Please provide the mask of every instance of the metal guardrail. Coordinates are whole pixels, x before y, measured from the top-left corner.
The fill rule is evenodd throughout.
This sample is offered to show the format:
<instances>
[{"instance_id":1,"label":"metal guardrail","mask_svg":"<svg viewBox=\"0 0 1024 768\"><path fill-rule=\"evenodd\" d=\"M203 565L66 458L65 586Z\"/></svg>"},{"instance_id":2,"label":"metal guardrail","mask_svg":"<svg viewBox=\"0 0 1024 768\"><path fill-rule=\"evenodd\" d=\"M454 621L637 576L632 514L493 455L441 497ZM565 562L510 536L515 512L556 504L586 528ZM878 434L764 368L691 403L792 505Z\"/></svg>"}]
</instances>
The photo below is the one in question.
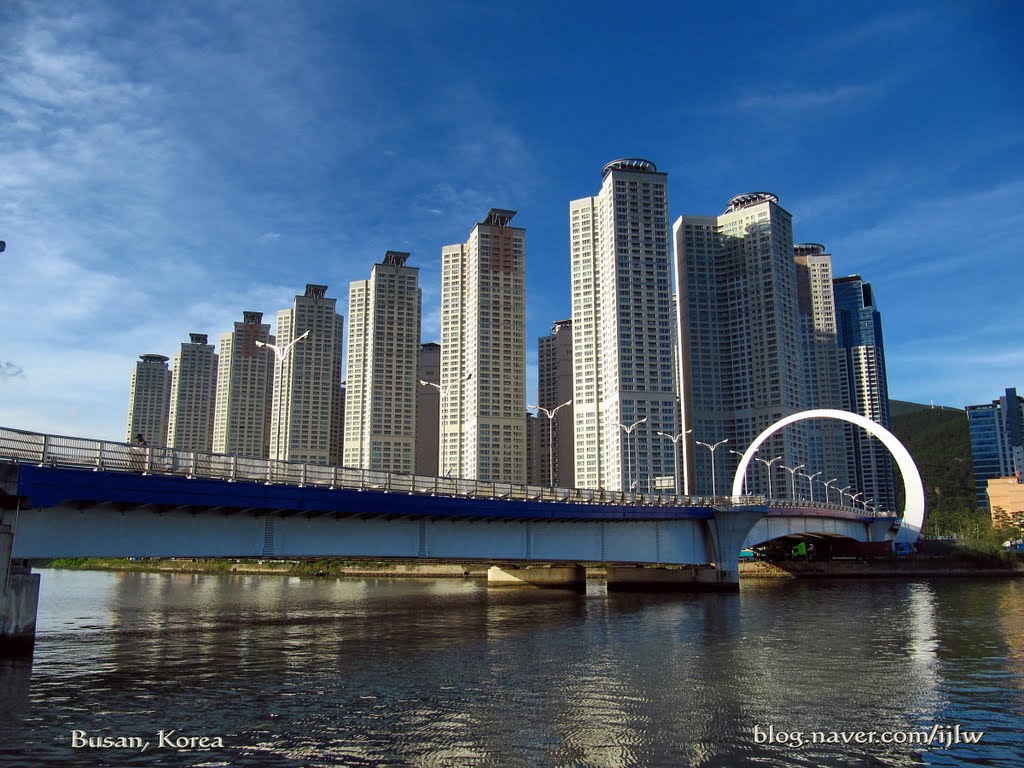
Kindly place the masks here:
<instances>
[{"instance_id":1,"label":"metal guardrail","mask_svg":"<svg viewBox=\"0 0 1024 768\"><path fill-rule=\"evenodd\" d=\"M239 457L215 453L140 446L82 438L38 433L0 426L0 461L148 474L292 485L440 496L570 503L610 504L638 506L707 506L720 507L770 504L762 496L704 497L663 494L642 494L590 489L574 489L418 475L391 471L326 466L270 459ZM836 507L844 511L862 511Z\"/></svg>"}]
</instances>

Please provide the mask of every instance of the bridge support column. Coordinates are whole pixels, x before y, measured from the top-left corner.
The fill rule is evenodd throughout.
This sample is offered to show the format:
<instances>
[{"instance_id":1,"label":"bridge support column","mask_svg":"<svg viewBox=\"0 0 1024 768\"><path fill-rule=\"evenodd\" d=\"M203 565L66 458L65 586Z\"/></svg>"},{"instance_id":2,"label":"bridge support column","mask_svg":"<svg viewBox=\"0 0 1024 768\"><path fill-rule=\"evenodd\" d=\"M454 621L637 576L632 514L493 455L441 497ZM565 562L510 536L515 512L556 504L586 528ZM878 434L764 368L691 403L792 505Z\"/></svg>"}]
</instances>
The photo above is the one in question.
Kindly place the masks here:
<instances>
[{"instance_id":1,"label":"bridge support column","mask_svg":"<svg viewBox=\"0 0 1024 768\"><path fill-rule=\"evenodd\" d=\"M714 518L709 524L709 532L711 536L717 582L722 590L739 590L739 556L744 542L756 523L762 519L767 511L767 507L737 507L715 510Z\"/></svg>"},{"instance_id":2,"label":"bridge support column","mask_svg":"<svg viewBox=\"0 0 1024 768\"><path fill-rule=\"evenodd\" d=\"M694 565L671 568L659 566L607 566L607 591L630 591L634 592L659 591L700 592L728 590L732 587L721 585L716 568L708 565Z\"/></svg>"},{"instance_id":3,"label":"bridge support column","mask_svg":"<svg viewBox=\"0 0 1024 768\"><path fill-rule=\"evenodd\" d=\"M887 538L889 531L892 526L892 519L885 519L872 522L867 525L867 540L871 542L883 541Z\"/></svg>"},{"instance_id":4,"label":"bridge support column","mask_svg":"<svg viewBox=\"0 0 1024 768\"><path fill-rule=\"evenodd\" d=\"M536 567L532 566L517 567L513 566L503 567L494 566L488 569L488 587L553 588L584 590L586 586L586 569L579 565L567 566Z\"/></svg>"},{"instance_id":5,"label":"bridge support column","mask_svg":"<svg viewBox=\"0 0 1024 768\"><path fill-rule=\"evenodd\" d=\"M0 525L0 655L31 652L34 647L40 576L32 573L29 566L12 560L13 532L9 525Z\"/></svg>"}]
</instances>

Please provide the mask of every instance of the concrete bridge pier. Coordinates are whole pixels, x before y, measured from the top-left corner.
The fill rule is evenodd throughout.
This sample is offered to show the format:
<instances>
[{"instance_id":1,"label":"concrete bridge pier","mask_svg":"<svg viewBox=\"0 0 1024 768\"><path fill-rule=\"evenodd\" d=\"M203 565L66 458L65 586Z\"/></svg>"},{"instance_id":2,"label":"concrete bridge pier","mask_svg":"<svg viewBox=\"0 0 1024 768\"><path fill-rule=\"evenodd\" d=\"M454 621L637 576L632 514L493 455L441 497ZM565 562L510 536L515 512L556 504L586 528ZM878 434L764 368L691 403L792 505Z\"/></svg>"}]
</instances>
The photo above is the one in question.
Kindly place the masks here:
<instances>
[{"instance_id":1,"label":"concrete bridge pier","mask_svg":"<svg viewBox=\"0 0 1024 768\"><path fill-rule=\"evenodd\" d=\"M493 566L488 569L488 587L509 588L552 588L586 590L586 569L579 565L557 566L512 566Z\"/></svg>"},{"instance_id":2,"label":"concrete bridge pier","mask_svg":"<svg viewBox=\"0 0 1024 768\"><path fill-rule=\"evenodd\" d=\"M716 567L708 565L692 565L669 567L658 565L618 565L606 567L608 591L653 592L673 591L684 592L731 591L734 587L722 586ZM734 589L739 589L737 581Z\"/></svg>"},{"instance_id":3,"label":"concrete bridge pier","mask_svg":"<svg viewBox=\"0 0 1024 768\"><path fill-rule=\"evenodd\" d=\"M867 529L867 541L872 542L883 541L890 538L889 532L893 524L890 519L882 519L868 524Z\"/></svg>"},{"instance_id":4,"label":"concrete bridge pier","mask_svg":"<svg viewBox=\"0 0 1024 768\"><path fill-rule=\"evenodd\" d=\"M34 645L40 578L39 574L33 574L27 563L12 561L13 531L10 525L0 525L0 655L12 655L20 653L31 653Z\"/></svg>"},{"instance_id":5,"label":"concrete bridge pier","mask_svg":"<svg viewBox=\"0 0 1024 768\"><path fill-rule=\"evenodd\" d=\"M708 527L712 542L712 548L719 583L722 589L739 591L739 557L744 542L752 529L767 514L767 506L763 507L752 507L716 509L714 516Z\"/></svg>"}]
</instances>

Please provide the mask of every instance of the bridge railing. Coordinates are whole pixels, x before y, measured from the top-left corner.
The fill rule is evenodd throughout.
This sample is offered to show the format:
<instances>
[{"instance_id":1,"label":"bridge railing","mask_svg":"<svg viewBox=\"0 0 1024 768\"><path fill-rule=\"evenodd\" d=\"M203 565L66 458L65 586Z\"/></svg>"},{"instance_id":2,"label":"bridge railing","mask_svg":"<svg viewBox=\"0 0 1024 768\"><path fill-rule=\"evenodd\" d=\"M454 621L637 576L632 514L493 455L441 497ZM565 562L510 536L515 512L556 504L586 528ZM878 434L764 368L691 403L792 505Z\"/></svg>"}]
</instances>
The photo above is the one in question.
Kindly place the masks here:
<instances>
[{"instance_id":1,"label":"bridge railing","mask_svg":"<svg viewBox=\"0 0 1024 768\"><path fill-rule=\"evenodd\" d=\"M583 489L556 488L535 485L484 481L355 468L326 466L271 459L239 457L215 453L130 445L115 442L37 433L0 426L0 460L103 470L293 485L444 496L460 496L476 498L639 506L709 506L720 507L753 505L792 506L793 501L767 500L762 496L709 497ZM861 510L816 502L815 508L870 514Z\"/></svg>"}]
</instances>

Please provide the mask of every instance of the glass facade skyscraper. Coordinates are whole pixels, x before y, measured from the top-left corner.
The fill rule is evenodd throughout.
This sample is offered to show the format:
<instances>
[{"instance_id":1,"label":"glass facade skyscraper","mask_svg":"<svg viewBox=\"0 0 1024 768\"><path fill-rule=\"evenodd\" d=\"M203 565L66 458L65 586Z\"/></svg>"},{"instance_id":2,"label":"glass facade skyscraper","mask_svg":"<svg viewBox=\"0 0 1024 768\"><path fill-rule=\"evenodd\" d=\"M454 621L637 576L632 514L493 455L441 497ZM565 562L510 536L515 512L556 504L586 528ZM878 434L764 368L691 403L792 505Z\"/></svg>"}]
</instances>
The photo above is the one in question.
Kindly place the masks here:
<instances>
[{"instance_id":1,"label":"glass facade skyscraper","mask_svg":"<svg viewBox=\"0 0 1024 768\"><path fill-rule=\"evenodd\" d=\"M873 420L888 430L891 424L880 311L875 303L871 284L864 282L859 274L835 279L833 283L841 380L844 409ZM862 491L864 500L873 499L876 506L890 511L895 509L895 475L891 455L880 441L852 425L847 428L847 441L850 463L854 470L854 488Z\"/></svg>"},{"instance_id":2,"label":"glass facade skyscraper","mask_svg":"<svg viewBox=\"0 0 1024 768\"><path fill-rule=\"evenodd\" d=\"M1018 396L1015 388L1008 388L1002 397L989 403L967 406L974 471L977 505L986 510L990 506L987 494L987 479L1012 476L1024 470L1024 398Z\"/></svg>"}]
</instances>

